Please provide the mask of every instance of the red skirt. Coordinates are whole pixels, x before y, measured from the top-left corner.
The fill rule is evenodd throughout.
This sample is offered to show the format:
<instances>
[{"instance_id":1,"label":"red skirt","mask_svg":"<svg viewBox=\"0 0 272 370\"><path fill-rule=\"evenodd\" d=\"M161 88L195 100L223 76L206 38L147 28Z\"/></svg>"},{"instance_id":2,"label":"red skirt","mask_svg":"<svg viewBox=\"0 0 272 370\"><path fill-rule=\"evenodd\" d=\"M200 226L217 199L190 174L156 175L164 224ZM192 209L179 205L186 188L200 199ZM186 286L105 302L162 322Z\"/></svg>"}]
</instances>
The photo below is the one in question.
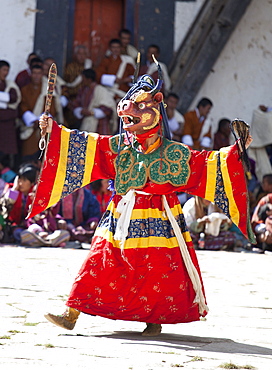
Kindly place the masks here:
<instances>
[{"instance_id":1,"label":"red skirt","mask_svg":"<svg viewBox=\"0 0 272 370\"><path fill-rule=\"evenodd\" d=\"M136 202L131 217L123 255L120 249L120 242L114 239L116 224L119 216L116 212L116 207L121 197L116 195L109 205L97 229L91 245L90 251L77 276L66 305L88 314L114 319L148 322L162 324L189 322L199 320L200 316L198 304L194 303L195 297L195 292L183 261L178 243L170 223L164 212L161 195L136 195ZM185 224L182 210L176 195L167 195L167 200L172 212L180 227L193 263L200 275L197 259L190 236Z\"/></svg>"}]
</instances>

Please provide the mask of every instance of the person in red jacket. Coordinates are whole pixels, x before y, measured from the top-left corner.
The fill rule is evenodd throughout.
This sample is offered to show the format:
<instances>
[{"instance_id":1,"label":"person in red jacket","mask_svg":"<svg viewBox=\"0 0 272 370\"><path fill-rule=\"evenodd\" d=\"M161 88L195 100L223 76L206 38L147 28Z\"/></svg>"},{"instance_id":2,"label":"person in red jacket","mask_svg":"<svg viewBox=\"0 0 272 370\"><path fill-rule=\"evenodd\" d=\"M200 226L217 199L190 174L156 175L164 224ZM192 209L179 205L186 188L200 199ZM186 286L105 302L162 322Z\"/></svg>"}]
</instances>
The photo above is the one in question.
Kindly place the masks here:
<instances>
[{"instance_id":1,"label":"person in red jacket","mask_svg":"<svg viewBox=\"0 0 272 370\"><path fill-rule=\"evenodd\" d=\"M0 211L5 221L5 227L9 227L9 233L8 237L9 241L21 242L21 232L27 228L27 224L25 219L28 213L29 209L32 199L30 194L31 194L37 178L38 170L34 165L26 164L19 169L18 174L15 178L14 183L10 184L6 192L1 196L0 201Z\"/></svg>"}]
</instances>

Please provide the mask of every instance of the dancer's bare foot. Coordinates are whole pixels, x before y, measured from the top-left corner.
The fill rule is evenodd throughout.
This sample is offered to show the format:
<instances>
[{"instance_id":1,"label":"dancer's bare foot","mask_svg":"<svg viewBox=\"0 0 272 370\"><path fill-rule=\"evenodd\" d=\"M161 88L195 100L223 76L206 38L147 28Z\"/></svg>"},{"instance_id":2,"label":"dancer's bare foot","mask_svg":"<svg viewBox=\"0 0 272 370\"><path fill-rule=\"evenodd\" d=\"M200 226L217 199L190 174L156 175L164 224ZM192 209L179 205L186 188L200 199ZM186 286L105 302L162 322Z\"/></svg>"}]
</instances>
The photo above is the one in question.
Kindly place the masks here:
<instances>
[{"instance_id":1,"label":"dancer's bare foot","mask_svg":"<svg viewBox=\"0 0 272 370\"><path fill-rule=\"evenodd\" d=\"M142 336L157 336L161 333L162 327L160 324L147 323L147 327L145 329L142 333Z\"/></svg>"}]
</instances>

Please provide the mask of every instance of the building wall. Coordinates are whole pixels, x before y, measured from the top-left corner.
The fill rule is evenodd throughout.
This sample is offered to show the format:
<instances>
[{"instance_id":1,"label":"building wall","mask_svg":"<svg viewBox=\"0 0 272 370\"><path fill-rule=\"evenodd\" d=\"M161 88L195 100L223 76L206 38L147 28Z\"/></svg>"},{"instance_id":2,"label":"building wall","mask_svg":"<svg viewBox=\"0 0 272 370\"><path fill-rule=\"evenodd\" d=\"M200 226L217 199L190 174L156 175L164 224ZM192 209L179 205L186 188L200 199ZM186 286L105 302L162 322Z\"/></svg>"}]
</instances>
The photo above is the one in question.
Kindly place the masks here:
<instances>
[{"instance_id":1,"label":"building wall","mask_svg":"<svg viewBox=\"0 0 272 370\"><path fill-rule=\"evenodd\" d=\"M8 76L9 79L14 79L19 71L26 68L27 66L26 60L29 53L33 52L34 38L34 33L36 13L36 0L1 0L0 23L1 34L0 43L0 58L8 61L11 65L10 72Z\"/></svg>"},{"instance_id":2,"label":"building wall","mask_svg":"<svg viewBox=\"0 0 272 370\"><path fill-rule=\"evenodd\" d=\"M177 51L185 36L188 30L205 0L197 0L193 1L175 1L175 10L174 31L174 51Z\"/></svg>"},{"instance_id":3,"label":"building wall","mask_svg":"<svg viewBox=\"0 0 272 370\"><path fill-rule=\"evenodd\" d=\"M216 129L218 120L223 117L227 117L233 119L237 117L246 120L250 125L253 109L257 108L259 104L272 105L272 25L271 21L272 7L272 2L269 0L253 0L239 23L219 57L212 70L202 86L191 107L194 107L197 102L201 97L206 96L212 99L214 106L210 115L213 121L214 129Z\"/></svg>"}]
</instances>

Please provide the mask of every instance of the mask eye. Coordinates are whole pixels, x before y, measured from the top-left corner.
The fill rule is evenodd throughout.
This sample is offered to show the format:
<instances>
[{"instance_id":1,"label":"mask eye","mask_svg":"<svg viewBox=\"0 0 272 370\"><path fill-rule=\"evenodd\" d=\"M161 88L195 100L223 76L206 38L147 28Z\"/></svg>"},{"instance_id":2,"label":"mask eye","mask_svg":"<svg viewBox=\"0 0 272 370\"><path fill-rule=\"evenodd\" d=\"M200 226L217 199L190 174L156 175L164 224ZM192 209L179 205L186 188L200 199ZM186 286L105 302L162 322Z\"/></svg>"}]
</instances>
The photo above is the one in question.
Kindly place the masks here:
<instances>
[{"instance_id":1,"label":"mask eye","mask_svg":"<svg viewBox=\"0 0 272 370\"><path fill-rule=\"evenodd\" d=\"M139 109L144 109L146 105L144 104L146 103L139 103L138 105Z\"/></svg>"}]
</instances>

